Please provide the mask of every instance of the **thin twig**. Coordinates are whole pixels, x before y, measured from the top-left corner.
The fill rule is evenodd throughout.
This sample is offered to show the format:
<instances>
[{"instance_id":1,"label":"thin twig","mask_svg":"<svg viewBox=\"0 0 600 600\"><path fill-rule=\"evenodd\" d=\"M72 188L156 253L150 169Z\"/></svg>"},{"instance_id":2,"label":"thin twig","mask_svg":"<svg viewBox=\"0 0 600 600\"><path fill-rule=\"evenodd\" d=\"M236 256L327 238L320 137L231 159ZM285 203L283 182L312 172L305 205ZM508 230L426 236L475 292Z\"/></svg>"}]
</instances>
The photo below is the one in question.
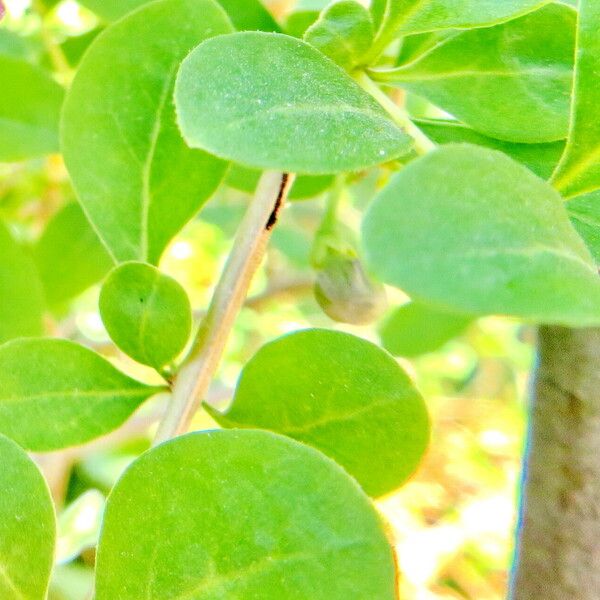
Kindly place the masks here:
<instances>
[{"instance_id":1,"label":"thin twig","mask_svg":"<svg viewBox=\"0 0 600 600\"><path fill-rule=\"evenodd\" d=\"M207 313L201 324L193 345L174 381L171 402L159 427L155 440L155 445L187 431L193 416L205 396L218 365L235 318L244 302L252 279L262 260L266 246L282 206L295 176L273 172L265 172L261 178L254 198L241 224L233 247L216 288Z\"/></svg>"}]
</instances>

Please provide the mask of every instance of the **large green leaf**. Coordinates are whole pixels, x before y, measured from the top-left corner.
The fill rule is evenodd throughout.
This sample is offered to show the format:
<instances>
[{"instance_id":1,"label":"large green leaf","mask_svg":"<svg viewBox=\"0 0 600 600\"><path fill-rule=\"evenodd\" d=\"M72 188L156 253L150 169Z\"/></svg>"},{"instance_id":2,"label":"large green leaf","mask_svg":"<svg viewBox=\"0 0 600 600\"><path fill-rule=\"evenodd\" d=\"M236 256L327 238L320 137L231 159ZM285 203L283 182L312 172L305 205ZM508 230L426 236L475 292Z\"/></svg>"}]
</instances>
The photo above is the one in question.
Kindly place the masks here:
<instances>
[{"instance_id":1,"label":"large green leaf","mask_svg":"<svg viewBox=\"0 0 600 600\"><path fill-rule=\"evenodd\" d=\"M598 75L600 71L600 37L598 33L600 26L600 4L595 0L580 0L577 40L577 54L575 70L575 82L570 131L564 156L553 178L553 183L565 197L570 197L600 189L600 123L597 117L598 106L600 102L600 89Z\"/></svg>"},{"instance_id":2,"label":"large green leaf","mask_svg":"<svg viewBox=\"0 0 600 600\"><path fill-rule=\"evenodd\" d=\"M574 49L576 12L569 6L552 4L538 11L507 23L488 28L469 31L450 37L414 62L383 73L375 74L380 80L403 88L423 96L481 133L504 140L529 143L554 141L567 137Z\"/></svg>"},{"instance_id":3,"label":"large green leaf","mask_svg":"<svg viewBox=\"0 0 600 600\"><path fill-rule=\"evenodd\" d=\"M470 317L437 310L429 306L415 302L410 302L394 310L386 319L380 330L380 334L383 346L391 353L397 356L414 357L437 350L448 341L462 333L472 321Z\"/></svg>"},{"instance_id":4,"label":"large green leaf","mask_svg":"<svg viewBox=\"0 0 600 600\"><path fill-rule=\"evenodd\" d=\"M83 443L107 433L122 424L143 401L162 389L145 385L126 376L95 352L67 340L53 339L19 339L0 346L0 433L7 435L29 450L40 451L53 450Z\"/></svg>"},{"instance_id":5,"label":"large green leaf","mask_svg":"<svg viewBox=\"0 0 600 600\"><path fill-rule=\"evenodd\" d=\"M63 208L48 224L43 234L34 249L34 257L44 286L47 302L54 307L73 298L101 279L111 268L112 260L77 203L70 203Z\"/></svg>"},{"instance_id":6,"label":"large green leaf","mask_svg":"<svg viewBox=\"0 0 600 600\"><path fill-rule=\"evenodd\" d=\"M375 273L385 281L401 288L416 299L450 311L484 314L509 314L535 321L573 325L600 324L600 279L588 250L570 223L563 201L551 186L502 153L475 146L453 144L445 146L411 163L393 178L372 204L365 219L363 230L367 259Z\"/></svg>"},{"instance_id":7,"label":"large green leaf","mask_svg":"<svg viewBox=\"0 0 600 600\"><path fill-rule=\"evenodd\" d=\"M371 9L375 23L379 27L378 36L378 46L383 47L397 36L437 30L457 28L462 29L468 28L485 27L509 20L532 11L549 2L551 0L373 0Z\"/></svg>"},{"instance_id":8,"label":"large green leaf","mask_svg":"<svg viewBox=\"0 0 600 600\"><path fill-rule=\"evenodd\" d=\"M567 203L567 207L568 213L575 228L584 240L596 262L600 266L600 192L596 192L583 195L573 199Z\"/></svg>"},{"instance_id":9,"label":"large green leaf","mask_svg":"<svg viewBox=\"0 0 600 600\"><path fill-rule=\"evenodd\" d=\"M333 462L315 450L271 433L254 431L217 431L191 434L172 440L143 455L122 475L108 501L98 552L96 600L162 600L169 598L192 600L259 599L296 600L345 600L349 599L392 600L396 598L393 554L376 511L355 483Z\"/></svg>"},{"instance_id":10,"label":"large green leaf","mask_svg":"<svg viewBox=\"0 0 600 600\"><path fill-rule=\"evenodd\" d=\"M177 66L192 48L207 37L231 31L231 26L224 12L214 0L161 0L136 11L110 27L98 36L84 56L65 103L62 122L62 146L68 170L85 211L114 257L119 261L138 260L156 263L168 242L195 213L215 190L225 173L227 164L203 152L189 149L184 143L177 128L171 97Z\"/></svg>"},{"instance_id":11,"label":"large green leaf","mask_svg":"<svg viewBox=\"0 0 600 600\"><path fill-rule=\"evenodd\" d=\"M286 35L255 32L245 32L213 38L201 44L185 59L178 75L175 94L179 123L188 144L251 167L305 173L321 174L360 169L386 161L405 152L410 144L409 138L391 121L381 107L340 68L308 44Z\"/></svg>"},{"instance_id":12,"label":"large green leaf","mask_svg":"<svg viewBox=\"0 0 600 600\"><path fill-rule=\"evenodd\" d=\"M221 426L260 428L278 432L315 447L334 459L358 480L367 493L376 496L395 490L414 472L427 446L429 437L429 422L424 402L401 367L384 351L367 341L345 333L316 329L298 332L278 339L262 347L244 368L237 386L232 406L225 415L209 410Z\"/></svg>"},{"instance_id":13,"label":"large green leaf","mask_svg":"<svg viewBox=\"0 0 600 600\"><path fill-rule=\"evenodd\" d=\"M58 151L58 128L60 111L64 95L63 88L50 77L44 70L24 60L0 54L0 140L0 161L17 161L41 156Z\"/></svg>"},{"instance_id":14,"label":"large green leaf","mask_svg":"<svg viewBox=\"0 0 600 600\"><path fill-rule=\"evenodd\" d=\"M531 144L507 142L481 134L458 122L448 120L420 119L415 121L417 125L430 139L438 144L459 143L468 143L482 146L500 151L526 166L537 175L543 179L549 179L554 171L566 146L564 141L536 144Z\"/></svg>"},{"instance_id":15,"label":"large green leaf","mask_svg":"<svg viewBox=\"0 0 600 600\"><path fill-rule=\"evenodd\" d=\"M219 4L225 9L236 29L242 30L280 31L279 27L270 13L259 0L219 0ZM135 9L149 2L149 0L81 0L81 3L107 21L112 21L120 18Z\"/></svg>"},{"instance_id":16,"label":"large green leaf","mask_svg":"<svg viewBox=\"0 0 600 600\"><path fill-rule=\"evenodd\" d=\"M42 320L44 309L44 299L42 286L33 260L13 238L4 224L0 223L0 343L16 337L40 335L43 331Z\"/></svg>"},{"instance_id":17,"label":"large green leaf","mask_svg":"<svg viewBox=\"0 0 600 600\"><path fill-rule=\"evenodd\" d=\"M53 562L56 533L56 525L53 505L47 485L37 467L20 447L12 441L0 435L0 532L0 597L6 600L45 600Z\"/></svg>"},{"instance_id":18,"label":"large green leaf","mask_svg":"<svg viewBox=\"0 0 600 600\"><path fill-rule=\"evenodd\" d=\"M99 302L101 316L109 334L117 346L130 356L142 364L146 364L158 369L173 360L183 350L190 336L192 321L190 302L186 293L177 281L163 274L157 269L147 264L130 262L123 264L113 270L103 285Z\"/></svg>"},{"instance_id":19,"label":"large green leaf","mask_svg":"<svg viewBox=\"0 0 600 600\"><path fill-rule=\"evenodd\" d=\"M346 70L351 70L360 64L364 56L371 46L374 35L374 29L372 20L368 10L355 0L337 0L330 5L322 12L317 21L308 28L304 36L305 40Z\"/></svg>"}]
</instances>

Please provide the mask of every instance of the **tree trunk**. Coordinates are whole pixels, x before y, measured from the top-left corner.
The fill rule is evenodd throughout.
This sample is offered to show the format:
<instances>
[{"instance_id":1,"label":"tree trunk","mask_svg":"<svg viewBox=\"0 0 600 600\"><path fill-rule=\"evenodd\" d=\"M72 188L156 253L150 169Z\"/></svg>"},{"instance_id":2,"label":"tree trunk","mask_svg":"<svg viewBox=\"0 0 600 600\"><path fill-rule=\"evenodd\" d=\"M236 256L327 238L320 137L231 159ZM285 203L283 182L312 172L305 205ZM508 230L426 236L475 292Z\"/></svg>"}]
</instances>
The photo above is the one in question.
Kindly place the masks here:
<instances>
[{"instance_id":1,"label":"tree trunk","mask_svg":"<svg viewBox=\"0 0 600 600\"><path fill-rule=\"evenodd\" d=\"M511 593L512 600L600 600L600 329L570 329L559 327L541 327L539 334L539 358L530 417L530 428L525 461L518 542Z\"/></svg>"}]
</instances>

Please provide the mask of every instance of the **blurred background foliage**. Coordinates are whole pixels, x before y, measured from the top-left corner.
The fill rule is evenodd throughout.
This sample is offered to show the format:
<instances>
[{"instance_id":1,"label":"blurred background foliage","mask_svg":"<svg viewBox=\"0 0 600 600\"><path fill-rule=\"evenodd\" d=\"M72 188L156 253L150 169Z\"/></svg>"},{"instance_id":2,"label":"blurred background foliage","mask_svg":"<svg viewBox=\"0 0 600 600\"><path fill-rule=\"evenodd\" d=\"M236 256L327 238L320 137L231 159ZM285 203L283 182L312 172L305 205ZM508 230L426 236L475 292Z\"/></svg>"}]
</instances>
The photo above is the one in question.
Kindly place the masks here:
<instances>
[{"instance_id":1,"label":"blurred background foliage","mask_svg":"<svg viewBox=\"0 0 600 600\"><path fill-rule=\"evenodd\" d=\"M433 352L401 360L427 400L433 423L431 450L417 473L401 491L377 502L397 551L401 577L401 598L409 600L500 600L506 591L515 517L515 499L524 428L528 375L533 359L533 330L508 319L488 318L471 323L462 333ZM94 285L111 266L91 229L73 241L64 232L77 231L82 218L59 155L37 160L0 165L0 218L18 241L31 251L54 309L46 320L47 333L77 340L100 351L126 371L151 382L156 375L121 355L110 342L97 311L98 285ZM290 202L274 235L268 257L255 280L246 306L240 315L209 400L215 406L226 407L242 366L262 344L284 333L311 326L339 328L379 342L378 326L353 326L336 324L324 314L312 293L315 275L311 266L311 243L326 210L325 192L313 197ZM143 407L121 430L86 446L36 457L48 479L59 508L59 547L50 600L81 600L90 597L94 547L106 495L124 468L147 448L164 398ZM19 57L53 71L58 82L68 84L72 68L103 25L102 20L73 0L5 0L8 11L0 29L0 55ZM184 285L198 314L205 310L215 281L232 242L232 236L247 203L253 174L236 172L168 248L160 267ZM385 169L355 175L339 209L342 222L355 231L363 208L389 174ZM321 0L272 1L269 8L290 32L300 35L325 3ZM412 96L406 104L418 116L439 116L431 106ZM64 289L62 273L80 270L77 289ZM388 290L389 307L398 307L408 300L397 291ZM214 426L210 417L202 410L194 423L198 429ZM417 36L401 52L408 55L425 42ZM55 254L49 266L45 264L49 252Z\"/></svg>"}]
</instances>

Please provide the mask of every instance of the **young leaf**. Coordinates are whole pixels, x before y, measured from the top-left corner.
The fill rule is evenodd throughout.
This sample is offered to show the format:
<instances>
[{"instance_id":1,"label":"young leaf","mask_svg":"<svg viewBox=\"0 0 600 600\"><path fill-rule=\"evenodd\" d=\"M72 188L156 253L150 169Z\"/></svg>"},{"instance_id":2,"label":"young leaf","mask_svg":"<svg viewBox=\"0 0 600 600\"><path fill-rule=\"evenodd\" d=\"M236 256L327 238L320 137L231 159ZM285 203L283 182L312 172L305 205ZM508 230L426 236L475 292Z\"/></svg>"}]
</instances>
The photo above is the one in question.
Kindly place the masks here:
<instances>
[{"instance_id":1,"label":"young leaf","mask_svg":"<svg viewBox=\"0 0 600 600\"><path fill-rule=\"evenodd\" d=\"M385 352L370 342L345 333L315 329L287 335L263 346L244 368L237 386L232 406L225 415L209 409L210 413L222 426L260 428L283 434L315 447L334 459L356 478L368 494L377 496L390 492L399 487L416 469L428 444L429 422L424 402L401 367Z\"/></svg>"},{"instance_id":2,"label":"young leaf","mask_svg":"<svg viewBox=\"0 0 600 600\"><path fill-rule=\"evenodd\" d=\"M502 25L465 32L449 38L412 63L377 75L378 79L421 95L481 133L508 141L531 143L556 141L567 136L573 61L576 12L572 8L559 4L551 4L543 9Z\"/></svg>"},{"instance_id":3,"label":"young leaf","mask_svg":"<svg viewBox=\"0 0 600 600\"><path fill-rule=\"evenodd\" d=\"M177 281L161 273L158 269L146 264L133 262L121 265L112 271L102 287L99 303L102 319L111 338L120 349L140 363L148 365L158 369L176 358L184 348L190 336L192 321L190 302L185 291Z\"/></svg>"},{"instance_id":4,"label":"young leaf","mask_svg":"<svg viewBox=\"0 0 600 600\"><path fill-rule=\"evenodd\" d=\"M212 194L224 176L226 164L205 153L187 148L177 128L171 99L176 71L180 62L193 47L207 37L231 31L231 26L224 12L214 0L161 0L136 11L107 29L96 38L83 59L66 100L62 121L62 145L66 164L83 207L111 253L118 261L135 260L156 263L168 242L198 210Z\"/></svg>"},{"instance_id":5,"label":"young leaf","mask_svg":"<svg viewBox=\"0 0 600 600\"><path fill-rule=\"evenodd\" d=\"M600 89L598 85L598 73L600 69L600 39L598 35L600 24L600 4L595 0L580 0L577 38L577 53L575 71L574 97L572 108L571 125L565 153L553 178L553 183L566 198L600 189L600 124L597 118L597 108L600 101Z\"/></svg>"},{"instance_id":6,"label":"young leaf","mask_svg":"<svg viewBox=\"0 0 600 600\"><path fill-rule=\"evenodd\" d=\"M553 188L504 154L476 146L451 144L445 146L411 163L395 176L370 207L363 225L364 242L367 261L382 280L403 289L414 298L452 312L486 314L508 314L535 321L580 326L600 323L600 279L588 250L571 225L563 201Z\"/></svg>"},{"instance_id":7,"label":"young leaf","mask_svg":"<svg viewBox=\"0 0 600 600\"><path fill-rule=\"evenodd\" d=\"M346 600L350 598L389 600L396 599L394 558L376 511L354 481L335 463L313 449L271 433L256 431L218 431L189 434L156 447L133 463L118 482L108 500L97 560L96 600L163 600L167 598L206 600L265 598L284 600Z\"/></svg>"},{"instance_id":8,"label":"young leaf","mask_svg":"<svg viewBox=\"0 0 600 600\"><path fill-rule=\"evenodd\" d=\"M600 192L595 192L574 198L567 203L567 210L571 220L575 228L583 239L595 260L596 264L600 265Z\"/></svg>"},{"instance_id":9,"label":"young leaf","mask_svg":"<svg viewBox=\"0 0 600 600\"><path fill-rule=\"evenodd\" d=\"M17 244L4 224L0 222L0 344L15 337L35 336L43 332L42 319L45 305L42 286L35 265L29 255Z\"/></svg>"},{"instance_id":10,"label":"young leaf","mask_svg":"<svg viewBox=\"0 0 600 600\"><path fill-rule=\"evenodd\" d=\"M251 167L312 174L321 174L360 169L389 160L405 152L410 145L410 140L387 116L381 107L341 69L308 44L286 35L255 32L245 32L213 38L201 44L184 60L177 79L175 95L179 124L188 144Z\"/></svg>"},{"instance_id":11,"label":"young leaf","mask_svg":"<svg viewBox=\"0 0 600 600\"><path fill-rule=\"evenodd\" d=\"M112 260L77 203L70 203L63 208L49 223L34 249L34 257L44 286L47 303L54 308L75 297L103 278L113 265Z\"/></svg>"},{"instance_id":12,"label":"young leaf","mask_svg":"<svg viewBox=\"0 0 600 600\"><path fill-rule=\"evenodd\" d=\"M0 435L0 532L0 597L7 600L46 600L53 560L56 534L56 524L53 504L47 484L36 466L22 449L14 442Z\"/></svg>"},{"instance_id":13,"label":"young leaf","mask_svg":"<svg viewBox=\"0 0 600 600\"><path fill-rule=\"evenodd\" d=\"M426 120L420 119L415 121L416 125L423 131L428 138L438 144L459 143L464 142L482 146L503 152L518 162L522 163L542 179L549 179L554 171L564 150L565 145L564 141L539 144L527 144L507 142L481 134L458 122L446 120Z\"/></svg>"},{"instance_id":14,"label":"young leaf","mask_svg":"<svg viewBox=\"0 0 600 600\"><path fill-rule=\"evenodd\" d=\"M162 389L145 385L126 376L99 355L84 347L65 339L16 339L0 347L0 432L14 439L26 449L36 451L49 451L83 443L107 433L121 425L137 408L142 402Z\"/></svg>"},{"instance_id":15,"label":"young leaf","mask_svg":"<svg viewBox=\"0 0 600 600\"><path fill-rule=\"evenodd\" d=\"M446 29L463 29L479 27L486 27L509 20L533 11L551 0L382 0L373 0L371 9L375 24L379 27L378 36L379 45L384 47L397 36Z\"/></svg>"},{"instance_id":16,"label":"young leaf","mask_svg":"<svg viewBox=\"0 0 600 600\"><path fill-rule=\"evenodd\" d=\"M18 161L37 157L59 151L58 130L59 116L64 94L63 88L52 79L45 71L23 59L19 59L4 55L0 55L0 129L0 161Z\"/></svg>"},{"instance_id":17,"label":"young leaf","mask_svg":"<svg viewBox=\"0 0 600 600\"><path fill-rule=\"evenodd\" d=\"M355 0L337 0L328 6L321 14L318 20L306 30L304 39L343 68L349 71L360 65L363 58L373 42L374 30L372 19L368 10Z\"/></svg>"},{"instance_id":18,"label":"young leaf","mask_svg":"<svg viewBox=\"0 0 600 600\"><path fill-rule=\"evenodd\" d=\"M435 351L441 347L447 342L460 334L466 329L473 319L464 315L459 315L435 309L427 305L415 302L411 302L394 310L385 321L380 331L383 346L391 353L396 356L413 357Z\"/></svg>"}]
</instances>

